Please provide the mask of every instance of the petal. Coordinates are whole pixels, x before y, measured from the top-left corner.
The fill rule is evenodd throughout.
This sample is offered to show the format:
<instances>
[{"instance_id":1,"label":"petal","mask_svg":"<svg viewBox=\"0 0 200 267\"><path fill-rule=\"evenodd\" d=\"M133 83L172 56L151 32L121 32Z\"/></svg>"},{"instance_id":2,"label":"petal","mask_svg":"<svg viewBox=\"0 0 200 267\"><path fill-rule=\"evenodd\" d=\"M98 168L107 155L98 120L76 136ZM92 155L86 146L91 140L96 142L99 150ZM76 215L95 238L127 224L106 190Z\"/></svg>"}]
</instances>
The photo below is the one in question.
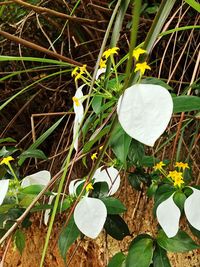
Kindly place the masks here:
<instances>
[{"instance_id":1,"label":"petal","mask_svg":"<svg viewBox=\"0 0 200 267\"><path fill-rule=\"evenodd\" d=\"M136 84L126 89L124 94L120 98L118 102L117 110L119 121L125 132L135 139L146 145L153 146L155 142L165 130L170 120L172 114L173 108L173 103L172 98L169 92L163 87L159 85L145 84Z\"/></svg>"},{"instance_id":2,"label":"petal","mask_svg":"<svg viewBox=\"0 0 200 267\"><path fill-rule=\"evenodd\" d=\"M69 194L72 195L76 195L76 191L79 185L85 182L84 180L76 179L74 180L72 180L69 185Z\"/></svg>"},{"instance_id":3,"label":"petal","mask_svg":"<svg viewBox=\"0 0 200 267\"><path fill-rule=\"evenodd\" d=\"M98 69L96 76L96 79L94 80L98 80L100 75L106 72L106 68L100 68L102 69Z\"/></svg>"},{"instance_id":4,"label":"petal","mask_svg":"<svg viewBox=\"0 0 200 267\"><path fill-rule=\"evenodd\" d=\"M107 195L113 195L118 189L120 185L120 178L119 171L113 167L110 167L106 169L101 170L101 167L97 169L94 175L94 178L95 182L105 182L108 184L109 190L109 194Z\"/></svg>"},{"instance_id":5,"label":"petal","mask_svg":"<svg viewBox=\"0 0 200 267\"><path fill-rule=\"evenodd\" d=\"M179 222L181 213L179 209L176 205L173 200L173 195L171 196L166 200L161 203L158 207L156 211L157 218L159 223L168 237L170 238L176 235L179 229Z\"/></svg>"},{"instance_id":6,"label":"petal","mask_svg":"<svg viewBox=\"0 0 200 267\"><path fill-rule=\"evenodd\" d=\"M45 209L44 218L44 223L46 226L49 220L51 209L47 209L46 211ZM56 196L55 192L53 196L52 194L49 198L48 204L51 205L51 204L53 201L53 200Z\"/></svg>"},{"instance_id":7,"label":"petal","mask_svg":"<svg viewBox=\"0 0 200 267\"><path fill-rule=\"evenodd\" d=\"M7 193L9 185L9 180L7 179L3 180L0 180L0 205L2 204Z\"/></svg>"},{"instance_id":8,"label":"petal","mask_svg":"<svg viewBox=\"0 0 200 267\"><path fill-rule=\"evenodd\" d=\"M49 171L43 170L44 171L40 171L36 173L25 177L22 181L21 186L22 188L32 185L42 185L46 186L49 182L51 178L51 175Z\"/></svg>"},{"instance_id":9,"label":"petal","mask_svg":"<svg viewBox=\"0 0 200 267\"><path fill-rule=\"evenodd\" d=\"M200 190L198 190L192 187L189 188L192 188L193 192L185 201L184 206L185 214L187 218L187 219L191 225L195 228L200 231L200 207L199 209L200 201Z\"/></svg>"},{"instance_id":10,"label":"petal","mask_svg":"<svg viewBox=\"0 0 200 267\"><path fill-rule=\"evenodd\" d=\"M74 211L74 219L77 226L80 231L85 235L93 239L97 237L100 233L103 228L107 215L107 211L105 206L103 202L101 200L93 198L88 197L84 197L77 205Z\"/></svg>"}]
</instances>

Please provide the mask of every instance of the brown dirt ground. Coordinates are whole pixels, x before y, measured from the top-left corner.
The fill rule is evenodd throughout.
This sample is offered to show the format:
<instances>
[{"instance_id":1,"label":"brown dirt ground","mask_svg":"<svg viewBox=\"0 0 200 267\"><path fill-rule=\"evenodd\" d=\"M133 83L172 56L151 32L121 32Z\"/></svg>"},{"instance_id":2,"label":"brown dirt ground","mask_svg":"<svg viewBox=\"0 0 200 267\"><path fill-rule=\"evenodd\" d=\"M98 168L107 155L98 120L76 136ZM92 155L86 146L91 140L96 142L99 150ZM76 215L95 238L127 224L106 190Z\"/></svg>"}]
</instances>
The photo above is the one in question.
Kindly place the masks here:
<instances>
[{"instance_id":1,"label":"brown dirt ground","mask_svg":"<svg viewBox=\"0 0 200 267\"><path fill-rule=\"evenodd\" d=\"M55 266L63 267L67 266L72 267L106 267L110 257L120 251L126 252L129 244L133 237L126 237L121 243L103 233L96 240L86 239L83 241L79 241L71 247L67 255L68 265L64 265L64 263L60 256L56 243L57 243L57 238L61 228L62 220L58 220L55 225L47 255L45 261L44 267L57 267ZM154 235L156 227L156 222L152 215L152 201L147 199L144 193L133 191L129 184L122 187L120 194L120 197L128 208L128 212L124 216L124 218L128 224L131 232L135 236L141 233L148 233ZM40 218L35 218L31 227L26 232L26 246L21 257L19 253L13 246L13 244L10 245L5 261L4 267L39 267L41 256L47 229L43 225L39 228L40 222ZM200 249L186 253L179 253L175 254L171 253L169 255L172 267L200 267Z\"/></svg>"}]
</instances>

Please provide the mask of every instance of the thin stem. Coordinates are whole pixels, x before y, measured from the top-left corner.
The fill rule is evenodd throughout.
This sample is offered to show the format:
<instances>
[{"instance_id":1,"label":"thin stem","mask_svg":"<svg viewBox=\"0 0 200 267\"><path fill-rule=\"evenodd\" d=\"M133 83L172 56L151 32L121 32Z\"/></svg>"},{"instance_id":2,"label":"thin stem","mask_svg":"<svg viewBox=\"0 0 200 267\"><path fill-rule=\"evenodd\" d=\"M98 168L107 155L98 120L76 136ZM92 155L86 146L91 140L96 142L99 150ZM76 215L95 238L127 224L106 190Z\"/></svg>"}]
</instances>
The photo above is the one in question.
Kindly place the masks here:
<instances>
[{"instance_id":1,"label":"thin stem","mask_svg":"<svg viewBox=\"0 0 200 267\"><path fill-rule=\"evenodd\" d=\"M139 23L140 13L141 8L142 0L136 0L134 4L134 6L132 10L132 20L131 37L130 44L128 61L126 66L125 81L124 85L124 89L126 89L128 85L133 61L133 56L132 58L133 51L136 45L138 28Z\"/></svg>"}]
</instances>

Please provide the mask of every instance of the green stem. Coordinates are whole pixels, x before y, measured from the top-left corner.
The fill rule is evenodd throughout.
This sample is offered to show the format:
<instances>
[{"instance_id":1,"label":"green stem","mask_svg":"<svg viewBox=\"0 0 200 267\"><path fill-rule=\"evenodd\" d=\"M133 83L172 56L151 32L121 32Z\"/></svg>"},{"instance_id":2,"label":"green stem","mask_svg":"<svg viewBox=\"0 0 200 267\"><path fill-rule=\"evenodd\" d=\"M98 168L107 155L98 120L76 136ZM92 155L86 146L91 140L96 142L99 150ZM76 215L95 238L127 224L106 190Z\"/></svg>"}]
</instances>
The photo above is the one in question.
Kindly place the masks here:
<instances>
[{"instance_id":1,"label":"green stem","mask_svg":"<svg viewBox=\"0 0 200 267\"><path fill-rule=\"evenodd\" d=\"M10 163L8 161L7 165L9 168L17 184L19 184L19 181Z\"/></svg>"},{"instance_id":2,"label":"green stem","mask_svg":"<svg viewBox=\"0 0 200 267\"><path fill-rule=\"evenodd\" d=\"M133 55L132 57L133 51L136 45L138 28L139 23L140 13L141 8L142 0L135 0L134 6L132 10L132 22L131 35L130 44L128 61L126 66L125 81L124 85L124 89L126 89L129 83L129 79L132 67L133 59Z\"/></svg>"},{"instance_id":3,"label":"green stem","mask_svg":"<svg viewBox=\"0 0 200 267\"><path fill-rule=\"evenodd\" d=\"M70 150L67 157L66 162L64 169L59 185L55 201L51 216L49 225L45 241L45 245L44 246L41 260L40 265L40 267L43 267L43 265L45 257L47 251L50 238L51 232L52 232L53 224L55 219L57 208L58 208L59 200L62 190L66 176L70 162L71 157L73 149L74 148L73 145L74 142L73 142L70 148Z\"/></svg>"}]
</instances>

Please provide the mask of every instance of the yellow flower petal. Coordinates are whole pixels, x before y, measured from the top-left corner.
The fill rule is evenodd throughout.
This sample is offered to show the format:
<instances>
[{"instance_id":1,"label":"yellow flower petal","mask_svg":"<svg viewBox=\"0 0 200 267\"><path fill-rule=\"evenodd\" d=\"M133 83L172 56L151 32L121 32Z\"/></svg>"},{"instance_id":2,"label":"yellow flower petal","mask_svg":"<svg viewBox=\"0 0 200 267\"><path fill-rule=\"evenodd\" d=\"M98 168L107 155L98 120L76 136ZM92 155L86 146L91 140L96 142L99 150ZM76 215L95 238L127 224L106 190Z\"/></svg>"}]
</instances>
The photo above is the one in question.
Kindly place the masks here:
<instances>
[{"instance_id":1,"label":"yellow flower petal","mask_svg":"<svg viewBox=\"0 0 200 267\"><path fill-rule=\"evenodd\" d=\"M105 68L106 68L106 60L101 59L100 62L100 69Z\"/></svg>"},{"instance_id":2,"label":"yellow flower petal","mask_svg":"<svg viewBox=\"0 0 200 267\"><path fill-rule=\"evenodd\" d=\"M92 160L95 161L93 160L97 159L97 152L95 153L93 153L91 157Z\"/></svg>"},{"instance_id":3,"label":"yellow flower petal","mask_svg":"<svg viewBox=\"0 0 200 267\"><path fill-rule=\"evenodd\" d=\"M74 96L73 98L72 96L72 99L76 106L80 106L80 103L78 98Z\"/></svg>"},{"instance_id":4,"label":"yellow flower petal","mask_svg":"<svg viewBox=\"0 0 200 267\"><path fill-rule=\"evenodd\" d=\"M175 167L182 169L183 169L183 172L187 167L189 169L188 163L178 162L176 162L175 165Z\"/></svg>"},{"instance_id":5,"label":"yellow flower petal","mask_svg":"<svg viewBox=\"0 0 200 267\"><path fill-rule=\"evenodd\" d=\"M160 162L156 164L153 168L155 171L157 170L161 170L164 168L161 168L167 164L162 163L164 162L162 161L160 161Z\"/></svg>"},{"instance_id":6,"label":"yellow flower petal","mask_svg":"<svg viewBox=\"0 0 200 267\"><path fill-rule=\"evenodd\" d=\"M0 163L0 165L6 164L4 165L9 165L9 162L15 159L11 156L10 156L3 158L3 159Z\"/></svg>"},{"instance_id":7,"label":"yellow flower petal","mask_svg":"<svg viewBox=\"0 0 200 267\"><path fill-rule=\"evenodd\" d=\"M144 62L142 63L138 63L137 62L136 67L134 71L135 72L140 71L140 75L142 76L143 74L144 76L145 70L149 69L147 70L151 70L150 66L146 63L148 62Z\"/></svg>"},{"instance_id":8,"label":"yellow flower petal","mask_svg":"<svg viewBox=\"0 0 200 267\"><path fill-rule=\"evenodd\" d=\"M92 185L92 183L89 183L86 187L86 192L87 192L94 189Z\"/></svg>"},{"instance_id":9,"label":"yellow flower petal","mask_svg":"<svg viewBox=\"0 0 200 267\"><path fill-rule=\"evenodd\" d=\"M146 53L147 51L141 48L137 48L133 50L133 56L137 62L139 60L139 56L142 54Z\"/></svg>"},{"instance_id":10,"label":"yellow flower petal","mask_svg":"<svg viewBox=\"0 0 200 267\"><path fill-rule=\"evenodd\" d=\"M119 50L119 48L118 47L114 47L109 49L105 51L104 50L103 57L106 57L104 58L109 59L107 58L114 54L118 54L117 50Z\"/></svg>"}]
</instances>

